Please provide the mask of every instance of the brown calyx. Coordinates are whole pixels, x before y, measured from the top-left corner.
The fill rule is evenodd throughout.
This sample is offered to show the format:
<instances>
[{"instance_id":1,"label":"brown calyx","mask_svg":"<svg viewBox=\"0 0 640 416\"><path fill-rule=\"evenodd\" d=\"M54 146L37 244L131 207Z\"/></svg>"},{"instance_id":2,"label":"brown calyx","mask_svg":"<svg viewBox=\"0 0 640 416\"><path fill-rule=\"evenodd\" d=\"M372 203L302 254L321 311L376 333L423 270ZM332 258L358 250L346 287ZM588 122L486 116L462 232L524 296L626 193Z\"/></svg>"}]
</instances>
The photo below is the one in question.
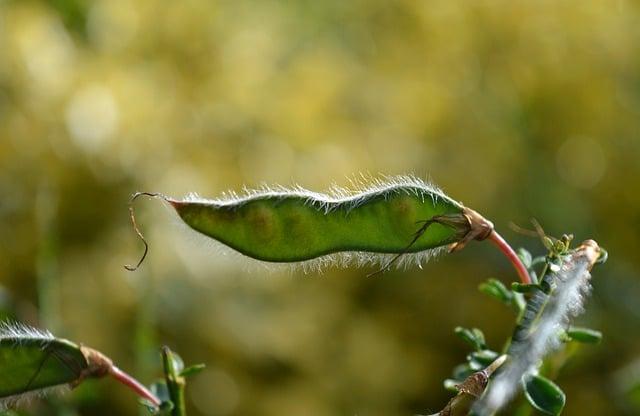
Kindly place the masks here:
<instances>
[{"instance_id":1,"label":"brown calyx","mask_svg":"<svg viewBox=\"0 0 640 416\"><path fill-rule=\"evenodd\" d=\"M87 378L101 378L109 375L113 366L112 360L100 352L91 348L81 345L80 350L84 356L87 362L87 367L83 369L78 379L74 382L72 387L76 386L82 381Z\"/></svg>"},{"instance_id":2,"label":"brown calyx","mask_svg":"<svg viewBox=\"0 0 640 416\"><path fill-rule=\"evenodd\" d=\"M465 219L468 230L461 240L452 244L449 251L452 252L458 251L465 247L467 243L473 240L481 241L489 237L494 229L493 223L485 218L473 209L464 206L462 214L463 218Z\"/></svg>"}]
</instances>

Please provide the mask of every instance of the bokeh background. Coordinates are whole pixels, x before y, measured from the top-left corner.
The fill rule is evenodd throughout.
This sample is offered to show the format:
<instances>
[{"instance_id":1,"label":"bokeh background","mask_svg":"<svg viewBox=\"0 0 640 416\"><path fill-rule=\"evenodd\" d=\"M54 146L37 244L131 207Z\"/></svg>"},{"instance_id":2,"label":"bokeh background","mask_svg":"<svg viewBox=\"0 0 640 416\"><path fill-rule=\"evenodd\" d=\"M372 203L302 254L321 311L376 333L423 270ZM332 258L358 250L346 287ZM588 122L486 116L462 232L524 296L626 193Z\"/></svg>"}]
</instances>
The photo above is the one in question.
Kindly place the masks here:
<instances>
[{"instance_id":1,"label":"bokeh background","mask_svg":"<svg viewBox=\"0 0 640 416\"><path fill-rule=\"evenodd\" d=\"M365 278L370 269L330 269L321 274L254 267L250 261L217 252L183 227L159 201L142 201L136 208L152 249L140 272L127 273L121 265L137 261L142 248L130 227L126 202L133 191L144 190L179 196L192 192L214 197L226 190L266 183L299 184L317 191L348 183L353 174L414 174L432 179L454 197L488 216L512 243L543 254L539 240L510 232L509 221L525 226L535 216L552 236L572 232L578 241L592 237L610 251L610 262L594 271L594 292L580 323L604 331L603 344L581 349L557 379L569 396L565 415L640 414L640 263L638 237L640 229L640 3L636 1L449 1L322 1L0 0L0 303L3 314L100 349L148 384L161 374L158 347L168 344L189 363L205 362L208 369L188 383L188 404L191 415L409 415L439 411L450 397L441 384L468 351L452 332L456 325L483 328L491 345L498 349L513 327L513 313L476 291L478 284L491 275L507 282L516 277L504 259L489 244L475 244L424 268ZM112 382L89 382L67 396L33 404L25 414L58 415L136 415L141 411L131 393Z\"/></svg>"}]
</instances>

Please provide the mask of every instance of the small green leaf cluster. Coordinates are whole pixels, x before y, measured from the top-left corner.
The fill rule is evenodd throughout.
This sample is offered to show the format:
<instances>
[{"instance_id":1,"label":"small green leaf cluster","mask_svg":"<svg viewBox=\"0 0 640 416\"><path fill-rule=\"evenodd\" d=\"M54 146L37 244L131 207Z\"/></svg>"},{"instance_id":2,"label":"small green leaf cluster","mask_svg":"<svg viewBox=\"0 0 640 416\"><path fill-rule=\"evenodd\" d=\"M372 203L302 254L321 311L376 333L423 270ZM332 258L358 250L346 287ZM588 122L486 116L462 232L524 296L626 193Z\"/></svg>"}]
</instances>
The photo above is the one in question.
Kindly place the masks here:
<instances>
[{"instance_id":1,"label":"small green leaf cluster","mask_svg":"<svg viewBox=\"0 0 640 416\"><path fill-rule=\"evenodd\" d=\"M588 328L571 326L565 331L565 340L570 341L574 341L582 343L591 344L596 344L600 343L603 334L599 331Z\"/></svg>"},{"instance_id":2,"label":"small green leaf cluster","mask_svg":"<svg viewBox=\"0 0 640 416\"><path fill-rule=\"evenodd\" d=\"M159 410L145 403L143 403L149 410L157 415L164 416L186 416L184 396L184 392L186 384L186 378L193 376L200 372L205 368L205 364L197 364L185 368L182 358L166 346L162 348L162 354L164 369L164 379L154 382L151 387L151 391L160 399L161 403Z\"/></svg>"},{"instance_id":3,"label":"small green leaf cluster","mask_svg":"<svg viewBox=\"0 0 640 416\"><path fill-rule=\"evenodd\" d=\"M534 258L526 249L519 249L517 255L527 268L532 279L532 284L513 283L510 288L495 278L490 278L479 285L479 291L516 311L516 331L522 323L527 307L527 299L536 293L548 296L549 292L547 272L559 267L564 256L569 253L570 235L558 240L547 238L545 245L549 252L545 255ZM472 348L467 355L464 362L454 367L451 378L445 380L444 385L447 390L457 392L457 386L468 376L488 365L500 355L499 351L489 348L483 333L479 328L455 327L455 334ZM521 387L528 405L545 414L560 415L566 402L566 395L552 380L538 373L526 373L521 380ZM586 344L598 344L603 336L599 331L582 327L570 326L558 335L564 343L574 342ZM510 340L506 342L503 352L507 352ZM543 364L540 368L546 368Z\"/></svg>"},{"instance_id":4,"label":"small green leaf cluster","mask_svg":"<svg viewBox=\"0 0 640 416\"><path fill-rule=\"evenodd\" d=\"M522 381L523 391L528 402L537 410L543 413L551 415L560 415L564 407L566 400L566 395L554 382L547 378L537 374L531 374L523 376Z\"/></svg>"},{"instance_id":5,"label":"small green leaf cluster","mask_svg":"<svg viewBox=\"0 0 640 416\"><path fill-rule=\"evenodd\" d=\"M472 374L485 368L491 364L499 355L496 351L492 350L487 347L483 332L477 328L470 328L456 327L454 331L457 336L472 347L472 351L466 356L465 362L458 365L453 369L452 377L444 381L444 385L446 389L457 392L456 386L461 383Z\"/></svg>"}]
</instances>

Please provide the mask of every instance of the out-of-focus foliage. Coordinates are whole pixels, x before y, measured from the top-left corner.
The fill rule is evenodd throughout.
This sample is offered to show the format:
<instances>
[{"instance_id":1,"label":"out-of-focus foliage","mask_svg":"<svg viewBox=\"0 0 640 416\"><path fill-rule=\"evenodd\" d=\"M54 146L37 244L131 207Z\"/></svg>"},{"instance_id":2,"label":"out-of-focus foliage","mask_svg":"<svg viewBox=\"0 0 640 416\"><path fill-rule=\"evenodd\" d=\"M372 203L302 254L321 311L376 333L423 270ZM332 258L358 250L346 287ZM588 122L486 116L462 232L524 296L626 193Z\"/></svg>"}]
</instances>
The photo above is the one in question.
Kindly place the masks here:
<instances>
[{"instance_id":1,"label":"out-of-focus foliage","mask_svg":"<svg viewBox=\"0 0 640 416\"><path fill-rule=\"evenodd\" d=\"M572 231L578 240L593 236L612 255L606 266L596 271L589 313L579 322L604 332L603 343L576 356L558 381L569 397L564 414L634 414L633 406L617 398L611 374L639 356L640 286L637 236L640 223L640 4L630 1L303 1L249 1L0 0L0 309L25 321L40 323L59 334L98 347L145 381L160 375L159 345L166 342L189 362L207 362L207 368L190 382L187 400L191 415L404 415L439 410L449 398L441 383L465 352L452 331L456 325L484 328L488 343L496 343L510 333L511 316L500 305L477 293L476 288L488 275L511 281L514 273L492 248L477 244L426 268L365 279L366 270L329 270L322 278L246 267L247 261L213 252L169 220L171 214L153 204L140 204L140 221L150 238L151 253L142 270L134 274L122 270L141 250L128 224L126 201L135 189L178 195L194 191L206 196L262 182L303 185L320 191L358 172L429 175L450 194L489 217L513 243L542 248L537 241L507 231L509 220L524 225L535 216L552 236ZM136 401L118 388L94 384L68 397L63 404L36 404L30 413L94 415L137 414Z\"/></svg>"},{"instance_id":2,"label":"out-of-focus foliage","mask_svg":"<svg viewBox=\"0 0 640 416\"><path fill-rule=\"evenodd\" d=\"M522 383L525 394L530 404L538 410L545 414L553 415L557 415L561 414L566 401L566 397L560 388L550 380L544 377L537 375L529 375L522 378Z\"/></svg>"}]
</instances>

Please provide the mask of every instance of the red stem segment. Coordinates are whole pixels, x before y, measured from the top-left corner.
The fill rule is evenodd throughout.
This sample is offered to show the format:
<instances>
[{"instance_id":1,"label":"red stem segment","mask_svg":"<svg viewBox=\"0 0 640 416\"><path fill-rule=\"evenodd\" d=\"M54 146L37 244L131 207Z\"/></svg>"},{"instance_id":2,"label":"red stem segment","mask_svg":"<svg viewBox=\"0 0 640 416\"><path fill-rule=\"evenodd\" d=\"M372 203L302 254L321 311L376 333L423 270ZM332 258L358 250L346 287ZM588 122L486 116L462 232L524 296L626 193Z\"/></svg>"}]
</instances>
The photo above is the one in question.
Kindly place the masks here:
<instances>
[{"instance_id":1,"label":"red stem segment","mask_svg":"<svg viewBox=\"0 0 640 416\"><path fill-rule=\"evenodd\" d=\"M110 374L119 382L135 391L139 396L147 400L157 407L160 407L161 401L143 385L131 376L118 368L117 366L112 366L110 370Z\"/></svg>"},{"instance_id":2,"label":"red stem segment","mask_svg":"<svg viewBox=\"0 0 640 416\"><path fill-rule=\"evenodd\" d=\"M516 270L520 278L520 281L524 284L531 284L532 282L528 272L526 268L510 245L509 245L494 229L488 237L498 248L510 261Z\"/></svg>"}]
</instances>

